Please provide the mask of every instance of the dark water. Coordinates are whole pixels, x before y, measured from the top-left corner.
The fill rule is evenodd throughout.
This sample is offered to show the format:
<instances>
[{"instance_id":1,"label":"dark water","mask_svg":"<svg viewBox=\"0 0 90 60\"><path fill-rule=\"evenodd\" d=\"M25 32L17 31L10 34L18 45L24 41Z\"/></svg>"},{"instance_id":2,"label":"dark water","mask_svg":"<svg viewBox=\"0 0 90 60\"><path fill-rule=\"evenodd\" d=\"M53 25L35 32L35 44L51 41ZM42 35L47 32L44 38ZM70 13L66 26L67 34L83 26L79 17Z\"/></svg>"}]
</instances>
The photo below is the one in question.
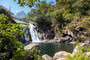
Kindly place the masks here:
<instances>
[{"instance_id":1,"label":"dark water","mask_svg":"<svg viewBox=\"0 0 90 60\"><path fill-rule=\"evenodd\" d=\"M72 53L72 52L74 48L75 47L71 44L67 44L59 43L34 43L26 42L28 43L24 43L24 45L31 44L39 44L40 48L40 55L48 54L49 56L53 57L55 53L60 51L64 51Z\"/></svg>"},{"instance_id":2,"label":"dark water","mask_svg":"<svg viewBox=\"0 0 90 60\"><path fill-rule=\"evenodd\" d=\"M72 53L73 49L73 45L69 44L65 44L57 43L36 43L40 45L40 50L41 54L40 52L41 55L46 54L47 54L52 57L53 57L56 52L61 51L66 51Z\"/></svg>"}]
</instances>

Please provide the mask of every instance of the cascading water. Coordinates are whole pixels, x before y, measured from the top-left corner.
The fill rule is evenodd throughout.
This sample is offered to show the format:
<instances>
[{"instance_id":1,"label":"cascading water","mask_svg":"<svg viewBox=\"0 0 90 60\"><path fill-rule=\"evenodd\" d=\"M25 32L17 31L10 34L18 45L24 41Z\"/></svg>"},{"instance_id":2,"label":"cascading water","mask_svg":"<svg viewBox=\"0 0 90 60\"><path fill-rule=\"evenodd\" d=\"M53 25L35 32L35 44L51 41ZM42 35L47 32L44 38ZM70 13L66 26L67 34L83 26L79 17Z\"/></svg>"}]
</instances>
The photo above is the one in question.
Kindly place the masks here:
<instances>
[{"instance_id":1,"label":"cascading water","mask_svg":"<svg viewBox=\"0 0 90 60\"><path fill-rule=\"evenodd\" d=\"M34 25L30 23L29 25L30 29L31 39L32 37L32 42L40 42L39 38L38 37L37 32Z\"/></svg>"}]
</instances>

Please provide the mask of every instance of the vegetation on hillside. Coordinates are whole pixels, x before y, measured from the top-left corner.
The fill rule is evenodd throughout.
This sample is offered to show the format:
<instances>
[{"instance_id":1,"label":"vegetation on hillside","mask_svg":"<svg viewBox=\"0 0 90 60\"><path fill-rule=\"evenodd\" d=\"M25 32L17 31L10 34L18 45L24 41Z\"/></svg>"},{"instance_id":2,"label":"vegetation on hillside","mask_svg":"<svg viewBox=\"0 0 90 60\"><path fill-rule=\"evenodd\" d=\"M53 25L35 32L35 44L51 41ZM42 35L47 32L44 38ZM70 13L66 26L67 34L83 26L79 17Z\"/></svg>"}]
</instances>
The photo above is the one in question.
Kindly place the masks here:
<instances>
[{"instance_id":1,"label":"vegetation on hillside","mask_svg":"<svg viewBox=\"0 0 90 60\"><path fill-rule=\"evenodd\" d=\"M79 51L75 53L77 54L73 55L73 57L71 56L67 56L69 57L65 60L89 60L90 59L90 55L86 53L90 51L90 50L89 46L84 46L82 47L78 44L75 45L77 46Z\"/></svg>"},{"instance_id":2,"label":"vegetation on hillside","mask_svg":"<svg viewBox=\"0 0 90 60\"><path fill-rule=\"evenodd\" d=\"M40 0L13 0L18 2L16 3L21 5L19 6L24 6L25 5L29 7L32 7L36 2L40 2Z\"/></svg>"},{"instance_id":3,"label":"vegetation on hillside","mask_svg":"<svg viewBox=\"0 0 90 60\"><path fill-rule=\"evenodd\" d=\"M67 29L73 32L73 30L74 32L77 27L82 28L83 33L88 37L90 37L90 5L89 0L56 0L56 4L54 5L52 1L48 3L47 3L44 1L43 1L36 3L36 4L34 3L40 0L18 0L18 4L20 4L22 6L26 5L30 7L31 7L35 4L35 5L36 8L31 10L32 11L28 12L28 17L24 19L28 20L25 22L34 22L37 26L41 27L39 26L44 26L44 30L49 32L51 31L55 31L52 33L57 33L55 34L60 35L60 31L64 30L68 30ZM38 51L34 49L33 49L29 51L28 52L24 50L24 45L19 41L20 39L21 34L22 34L24 33L20 31L19 27L21 27L21 25L17 24L15 24L11 23L11 22L13 18L11 15L12 14L8 11L7 11L0 6L0 60L42 60L42 59L37 53ZM82 51L76 55L72 58L73 57L68 57L73 60L76 59L80 58L82 60L83 58L88 59L86 58L88 57L83 55L83 51ZM17 0L13 0L15 1ZM26 1L28 2L25 2ZM85 38L86 40L86 37Z\"/></svg>"},{"instance_id":4,"label":"vegetation on hillside","mask_svg":"<svg viewBox=\"0 0 90 60\"><path fill-rule=\"evenodd\" d=\"M53 2L54 1L52 1L48 3L44 2L46 1L42 1L39 3L35 4L35 7L37 8L30 10L32 11L28 12L28 18L26 18L28 22L33 22L39 26L39 27L42 26L46 25L48 28L48 26L52 28L57 35L60 35L60 31L65 30L69 30L73 32L73 30L74 32L76 28L79 28L77 27L84 29L82 30L89 38L90 36L90 26L89 28L90 24L90 12L89 14L90 10L90 6L89 2L90 2L89 0L56 0L56 4L54 6Z\"/></svg>"}]
</instances>

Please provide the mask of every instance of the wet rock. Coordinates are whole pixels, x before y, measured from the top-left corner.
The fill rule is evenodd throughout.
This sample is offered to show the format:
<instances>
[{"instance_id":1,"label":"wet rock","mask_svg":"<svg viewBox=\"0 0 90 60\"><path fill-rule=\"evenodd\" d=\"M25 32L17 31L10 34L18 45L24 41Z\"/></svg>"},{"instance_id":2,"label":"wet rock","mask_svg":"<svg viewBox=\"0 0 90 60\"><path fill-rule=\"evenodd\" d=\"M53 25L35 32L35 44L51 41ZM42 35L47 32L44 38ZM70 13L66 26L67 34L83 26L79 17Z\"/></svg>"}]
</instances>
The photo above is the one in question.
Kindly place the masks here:
<instances>
[{"instance_id":1,"label":"wet rock","mask_svg":"<svg viewBox=\"0 0 90 60\"><path fill-rule=\"evenodd\" d=\"M29 44L25 46L24 49L25 50L29 50L33 48L34 46L38 51L40 48L38 44Z\"/></svg>"},{"instance_id":2,"label":"wet rock","mask_svg":"<svg viewBox=\"0 0 90 60\"><path fill-rule=\"evenodd\" d=\"M57 40L56 43L60 43L61 41L62 40Z\"/></svg>"},{"instance_id":3,"label":"wet rock","mask_svg":"<svg viewBox=\"0 0 90 60\"><path fill-rule=\"evenodd\" d=\"M52 57L48 56L50 55L44 54L42 57L46 60L52 60Z\"/></svg>"},{"instance_id":4,"label":"wet rock","mask_svg":"<svg viewBox=\"0 0 90 60\"><path fill-rule=\"evenodd\" d=\"M48 40L44 40L41 42L48 42Z\"/></svg>"},{"instance_id":5,"label":"wet rock","mask_svg":"<svg viewBox=\"0 0 90 60\"><path fill-rule=\"evenodd\" d=\"M53 60L56 60L60 58L67 58L68 55L73 56L72 54L64 51L60 51L54 54L56 55L53 56Z\"/></svg>"},{"instance_id":6,"label":"wet rock","mask_svg":"<svg viewBox=\"0 0 90 60\"><path fill-rule=\"evenodd\" d=\"M38 37L40 40L44 40L43 34L38 33Z\"/></svg>"},{"instance_id":7,"label":"wet rock","mask_svg":"<svg viewBox=\"0 0 90 60\"><path fill-rule=\"evenodd\" d=\"M52 40L48 41L48 43L56 43L58 41L56 40Z\"/></svg>"}]
</instances>

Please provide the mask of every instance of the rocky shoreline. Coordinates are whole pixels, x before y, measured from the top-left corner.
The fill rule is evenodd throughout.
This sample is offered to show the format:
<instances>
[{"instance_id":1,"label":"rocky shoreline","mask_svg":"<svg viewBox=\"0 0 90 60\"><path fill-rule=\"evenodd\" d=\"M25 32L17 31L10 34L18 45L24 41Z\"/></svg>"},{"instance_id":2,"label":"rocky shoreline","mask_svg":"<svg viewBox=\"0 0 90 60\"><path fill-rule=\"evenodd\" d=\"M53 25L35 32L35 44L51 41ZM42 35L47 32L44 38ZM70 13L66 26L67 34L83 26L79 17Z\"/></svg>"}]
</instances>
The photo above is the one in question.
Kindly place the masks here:
<instances>
[{"instance_id":1,"label":"rocky shoreline","mask_svg":"<svg viewBox=\"0 0 90 60\"><path fill-rule=\"evenodd\" d=\"M60 51L55 53L53 57L48 56L50 55L44 54L42 57L46 60L67 60L68 56L73 57L79 52L80 52L79 47L77 45L73 50L73 52L71 53L64 51ZM81 47L83 47L89 44L86 43L79 43L80 48ZM87 58L90 58L89 55L90 57L90 51L88 52L84 52L85 55L89 57Z\"/></svg>"},{"instance_id":2,"label":"rocky shoreline","mask_svg":"<svg viewBox=\"0 0 90 60\"><path fill-rule=\"evenodd\" d=\"M64 51L60 51L55 53L53 57L50 57L50 56L46 54L42 55L42 57L46 60L67 60L68 56L73 57L79 52L82 51L78 48L81 47L83 47L88 45L88 43L79 43L73 50L73 52L71 53ZM39 50L40 49L38 44L30 44L24 47L25 50L29 50L33 48L34 47L39 48L36 50ZM90 51L86 52L83 53L89 57L90 55Z\"/></svg>"},{"instance_id":3,"label":"rocky shoreline","mask_svg":"<svg viewBox=\"0 0 90 60\"><path fill-rule=\"evenodd\" d=\"M53 43L54 42L54 43L69 43L69 44L75 44L77 40L79 42L87 43L90 44L90 37L87 37L88 36L83 33L82 31L80 31L81 29L80 28L77 28L73 33L72 31L68 30L63 31L60 33L60 36L55 35L53 39L49 39L49 38L45 37L45 34L44 33L40 35L40 34L38 36L40 40L44 42L50 42L50 43ZM44 39L42 39L43 37ZM44 36L41 35L44 35ZM48 36L51 37L51 36ZM38 32L38 33L40 33ZM47 34L46 34L47 35Z\"/></svg>"},{"instance_id":4,"label":"rocky shoreline","mask_svg":"<svg viewBox=\"0 0 90 60\"><path fill-rule=\"evenodd\" d=\"M83 28L80 26L79 25L75 27L74 28L73 26L74 30L71 30L67 28L61 29L63 30L57 30L60 32L58 33L59 32L55 33L55 30L51 28L50 30L50 27L46 26L40 26L36 25L36 29L38 34L39 39L42 41L46 42L50 42L63 43L68 43L75 44L76 41L85 43L89 43L90 45L90 36L86 34L88 33L89 35L90 32L84 32L84 28ZM49 30L48 31L48 29L49 29Z\"/></svg>"}]
</instances>

